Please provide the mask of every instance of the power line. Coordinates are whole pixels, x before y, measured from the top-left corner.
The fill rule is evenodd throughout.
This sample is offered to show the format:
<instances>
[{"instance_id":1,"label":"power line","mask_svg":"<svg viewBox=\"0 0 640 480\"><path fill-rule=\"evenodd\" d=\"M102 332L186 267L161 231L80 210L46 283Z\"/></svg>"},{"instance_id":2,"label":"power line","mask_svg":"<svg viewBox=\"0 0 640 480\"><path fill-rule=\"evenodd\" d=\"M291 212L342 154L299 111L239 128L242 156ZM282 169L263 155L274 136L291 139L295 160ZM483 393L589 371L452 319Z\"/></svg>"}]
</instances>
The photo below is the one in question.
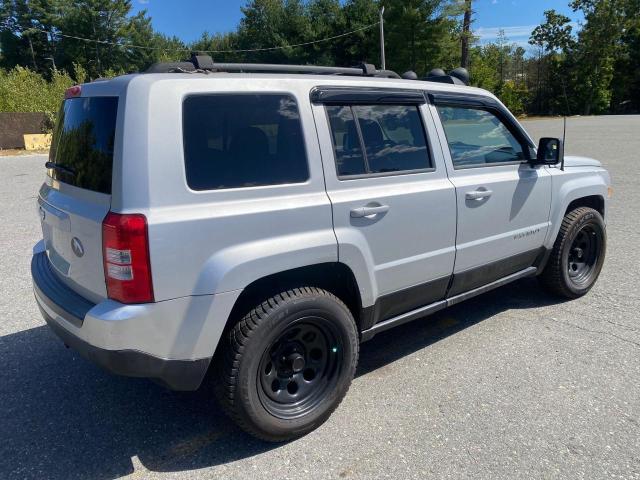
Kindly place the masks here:
<instances>
[{"instance_id":1,"label":"power line","mask_svg":"<svg viewBox=\"0 0 640 480\"><path fill-rule=\"evenodd\" d=\"M337 35L317 40L296 44L261 48L228 50L197 50L198 52L207 53L246 53L278 50L306 46L329 41L348 36L361 31L367 30L378 25L380 21ZM54 33L58 36L88 42L116 46L127 48L150 50L158 50L166 52L189 52L195 50L186 48L180 49L176 49L160 47L126 44L119 42L113 42L105 40L100 40L60 33ZM50 32L42 32L49 34Z\"/></svg>"}]
</instances>

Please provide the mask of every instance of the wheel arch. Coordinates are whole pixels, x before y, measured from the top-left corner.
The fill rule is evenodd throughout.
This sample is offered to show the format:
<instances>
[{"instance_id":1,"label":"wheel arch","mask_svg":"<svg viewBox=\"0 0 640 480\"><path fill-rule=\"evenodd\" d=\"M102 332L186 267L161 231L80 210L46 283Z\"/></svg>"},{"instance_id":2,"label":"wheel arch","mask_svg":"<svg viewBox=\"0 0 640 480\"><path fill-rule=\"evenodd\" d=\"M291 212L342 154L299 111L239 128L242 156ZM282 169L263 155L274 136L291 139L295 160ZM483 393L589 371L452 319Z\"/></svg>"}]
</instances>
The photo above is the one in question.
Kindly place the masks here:
<instances>
[{"instance_id":1,"label":"wheel arch","mask_svg":"<svg viewBox=\"0 0 640 480\"><path fill-rule=\"evenodd\" d=\"M331 292L344 302L352 313L360 331L362 316L362 301L358 284L354 273L349 266L340 262L326 262L293 268L270 274L254 280L246 286L236 300L227 321L226 329L247 313L259 303L276 294L295 287L308 286L317 287Z\"/></svg>"},{"instance_id":2,"label":"wheel arch","mask_svg":"<svg viewBox=\"0 0 640 480\"><path fill-rule=\"evenodd\" d=\"M570 211L579 207L588 207L593 208L599 212L606 221L606 216L607 206L606 201L608 188L608 184L603 176L596 173L578 177L564 182L556 190L554 188L552 205L550 215L550 228L544 245L548 249L552 248L559 231L564 216Z\"/></svg>"},{"instance_id":3,"label":"wheel arch","mask_svg":"<svg viewBox=\"0 0 640 480\"><path fill-rule=\"evenodd\" d=\"M605 201L604 196L598 194L593 195L589 195L582 197L576 199L570 202L565 211L564 215L573 210L580 207L587 207L592 208L600 213L604 220L605 217Z\"/></svg>"}]
</instances>

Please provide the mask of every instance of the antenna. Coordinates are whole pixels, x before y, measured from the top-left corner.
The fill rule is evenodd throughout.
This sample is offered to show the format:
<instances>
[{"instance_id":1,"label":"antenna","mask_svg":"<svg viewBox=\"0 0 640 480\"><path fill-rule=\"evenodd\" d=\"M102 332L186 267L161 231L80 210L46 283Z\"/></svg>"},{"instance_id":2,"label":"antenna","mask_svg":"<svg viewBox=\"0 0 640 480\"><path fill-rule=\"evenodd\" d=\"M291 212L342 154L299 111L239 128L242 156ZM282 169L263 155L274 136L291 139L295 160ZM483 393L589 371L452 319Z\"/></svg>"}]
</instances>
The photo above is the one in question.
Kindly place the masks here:
<instances>
[{"instance_id":1,"label":"antenna","mask_svg":"<svg viewBox=\"0 0 640 480\"><path fill-rule=\"evenodd\" d=\"M384 13L385 9L383 5L379 13L379 17L380 39L380 44L381 66L381 70L386 70L385 52L384 33Z\"/></svg>"},{"instance_id":2,"label":"antenna","mask_svg":"<svg viewBox=\"0 0 640 480\"><path fill-rule=\"evenodd\" d=\"M567 115L570 115L570 109L565 85L564 80L561 75L560 78L563 90L565 102L566 111L563 117L563 133L562 146L563 150L562 155L561 165L560 167L561 171L564 171L564 152L566 141L566 135Z\"/></svg>"}]
</instances>

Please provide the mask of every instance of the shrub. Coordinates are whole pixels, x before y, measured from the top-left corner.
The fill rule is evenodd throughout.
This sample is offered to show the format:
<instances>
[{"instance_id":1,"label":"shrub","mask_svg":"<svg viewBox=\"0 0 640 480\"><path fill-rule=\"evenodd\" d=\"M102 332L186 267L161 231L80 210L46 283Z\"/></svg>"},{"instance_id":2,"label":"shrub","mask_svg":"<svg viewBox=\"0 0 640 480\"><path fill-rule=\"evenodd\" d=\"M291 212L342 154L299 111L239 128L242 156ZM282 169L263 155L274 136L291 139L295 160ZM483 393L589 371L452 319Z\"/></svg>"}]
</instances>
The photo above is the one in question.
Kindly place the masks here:
<instances>
[{"instance_id":1,"label":"shrub","mask_svg":"<svg viewBox=\"0 0 640 480\"><path fill-rule=\"evenodd\" d=\"M57 113L64 95L65 90L76 83L65 71L52 70L50 81L28 68L17 66L8 71L0 70L0 112L42 112L46 114L49 120L48 129L52 128Z\"/></svg>"},{"instance_id":2,"label":"shrub","mask_svg":"<svg viewBox=\"0 0 640 480\"><path fill-rule=\"evenodd\" d=\"M522 115L525 111L525 106L528 100L528 91L526 86L517 84L509 79L502 86L499 93L497 94L500 99L514 115Z\"/></svg>"}]
</instances>

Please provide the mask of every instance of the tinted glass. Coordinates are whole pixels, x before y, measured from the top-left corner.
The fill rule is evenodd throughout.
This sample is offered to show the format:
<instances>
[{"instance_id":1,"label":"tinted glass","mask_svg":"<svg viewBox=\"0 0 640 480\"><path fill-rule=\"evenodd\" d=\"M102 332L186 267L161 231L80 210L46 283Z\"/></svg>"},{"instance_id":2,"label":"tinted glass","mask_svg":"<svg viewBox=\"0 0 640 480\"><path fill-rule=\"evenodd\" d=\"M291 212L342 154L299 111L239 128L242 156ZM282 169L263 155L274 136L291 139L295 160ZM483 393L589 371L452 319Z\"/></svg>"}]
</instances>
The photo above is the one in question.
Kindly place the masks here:
<instances>
[{"instance_id":1,"label":"tinted glass","mask_svg":"<svg viewBox=\"0 0 640 480\"><path fill-rule=\"evenodd\" d=\"M78 187L107 194L111 193L113 154L118 97L88 97L67 99L62 104L53 137L49 160L63 168L48 170L48 174L53 178Z\"/></svg>"},{"instance_id":2,"label":"tinted glass","mask_svg":"<svg viewBox=\"0 0 640 480\"><path fill-rule=\"evenodd\" d=\"M187 184L194 190L205 190L305 182L309 178L308 168L298 108L293 98L285 95L266 94L262 95L201 95L188 97L183 104L183 134Z\"/></svg>"},{"instance_id":3,"label":"tinted glass","mask_svg":"<svg viewBox=\"0 0 640 480\"><path fill-rule=\"evenodd\" d=\"M475 108L463 107L437 106L447 138L454 166L459 167L519 161L524 161L525 157L522 146L517 139L497 116L489 111Z\"/></svg>"},{"instance_id":4,"label":"tinted glass","mask_svg":"<svg viewBox=\"0 0 640 480\"><path fill-rule=\"evenodd\" d=\"M358 134L352 110L350 106L328 106L327 108L335 152L335 157L339 176L343 176L364 174L367 172Z\"/></svg>"},{"instance_id":5,"label":"tinted glass","mask_svg":"<svg viewBox=\"0 0 640 480\"><path fill-rule=\"evenodd\" d=\"M417 107L412 106L374 105L372 106L354 106L353 109L359 123L363 138L369 173L375 173L394 172L429 168L430 164L423 125Z\"/></svg>"}]
</instances>

